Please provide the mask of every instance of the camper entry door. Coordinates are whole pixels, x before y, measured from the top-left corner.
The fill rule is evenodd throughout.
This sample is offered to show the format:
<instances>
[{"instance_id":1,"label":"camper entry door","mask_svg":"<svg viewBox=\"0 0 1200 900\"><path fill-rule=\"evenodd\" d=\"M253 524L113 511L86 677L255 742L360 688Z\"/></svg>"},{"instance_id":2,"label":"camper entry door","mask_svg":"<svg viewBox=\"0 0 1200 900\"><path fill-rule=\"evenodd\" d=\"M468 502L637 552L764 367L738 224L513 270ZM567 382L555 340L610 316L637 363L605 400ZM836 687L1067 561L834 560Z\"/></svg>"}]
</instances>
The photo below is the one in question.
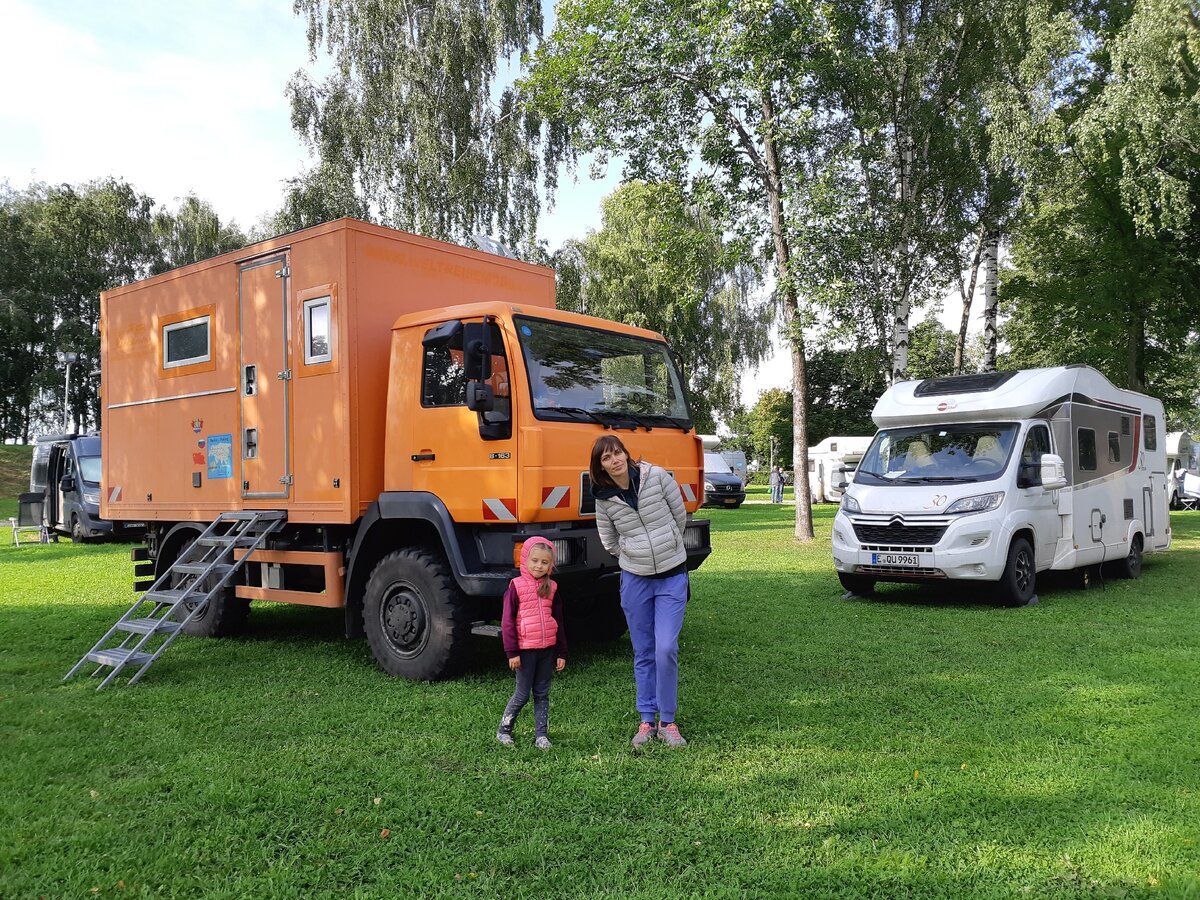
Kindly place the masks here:
<instances>
[{"instance_id":1,"label":"camper entry door","mask_svg":"<svg viewBox=\"0 0 1200 900\"><path fill-rule=\"evenodd\" d=\"M290 470L288 400L290 377L287 331L288 260L285 254L247 262L239 270L240 397L240 443L243 499L279 499L288 497L292 478Z\"/></svg>"}]
</instances>

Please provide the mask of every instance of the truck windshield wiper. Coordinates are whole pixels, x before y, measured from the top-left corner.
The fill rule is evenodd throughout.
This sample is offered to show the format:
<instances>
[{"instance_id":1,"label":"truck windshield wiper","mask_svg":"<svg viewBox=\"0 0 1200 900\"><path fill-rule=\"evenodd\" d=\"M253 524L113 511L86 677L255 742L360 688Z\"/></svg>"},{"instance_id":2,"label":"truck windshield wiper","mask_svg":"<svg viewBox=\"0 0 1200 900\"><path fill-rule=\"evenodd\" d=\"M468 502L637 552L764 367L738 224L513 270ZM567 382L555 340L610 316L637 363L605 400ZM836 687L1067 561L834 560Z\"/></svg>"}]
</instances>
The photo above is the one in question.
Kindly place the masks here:
<instances>
[{"instance_id":1,"label":"truck windshield wiper","mask_svg":"<svg viewBox=\"0 0 1200 900\"><path fill-rule=\"evenodd\" d=\"M669 425L678 428L683 431L688 431L690 427L690 423L686 419L682 419L665 414L654 414L643 417L657 424Z\"/></svg>"},{"instance_id":2,"label":"truck windshield wiper","mask_svg":"<svg viewBox=\"0 0 1200 900\"><path fill-rule=\"evenodd\" d=\"M609 424L596 414L586 409L578 407L560 406L535 406L535 411L554 413L562 413L580 419L588 419L599 424Z\"/></svg>"}]
</instances>

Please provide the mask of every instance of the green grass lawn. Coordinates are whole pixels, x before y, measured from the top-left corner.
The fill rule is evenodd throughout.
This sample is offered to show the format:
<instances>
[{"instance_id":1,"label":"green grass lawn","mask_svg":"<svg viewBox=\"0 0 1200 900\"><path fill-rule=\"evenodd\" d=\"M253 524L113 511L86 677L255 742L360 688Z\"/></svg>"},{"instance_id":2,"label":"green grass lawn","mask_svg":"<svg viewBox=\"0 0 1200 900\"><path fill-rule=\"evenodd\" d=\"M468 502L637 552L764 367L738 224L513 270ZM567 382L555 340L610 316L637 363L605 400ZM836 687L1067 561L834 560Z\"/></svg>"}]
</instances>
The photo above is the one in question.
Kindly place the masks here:
<instances>
[{"instance_id":1,"label":"green grass lawn","mask_svg":"<svg viewBox=\"0 0 1200 900\"><path fill-rule=\"evenodd\" d=\"M748 505L737 511L712 510L714 555L695 576L681 647L680 725L692 745L683 751L627 749L636 724L628 643L576 648L552 695L551 753L533 750L529 709L518 724L518 748L505 751L492 738L512 683L498 644L480 640L478 661L465 679L421 685L388 678L374 668L364 641L342 641L338 612L285 607L256 609L249 635L236 641L181 638L138 686L95 693L86 679L60 685L60 677L131 600L128 545L36 545L13 550L0 528L0 793L5 798L0 855L0 897L116 896L605 897L1200 897L1200 616L1200 514L1174 514L1175 549L1147 561L1141 581L1108 583L1103 589L1043 588L1037 607L993 609L968 590L931 596L911 587L885 587L874 600L843 601L828 555L833 506L817 507L818 541L807 547L791 541L791 507Z\"/></svg>"}]
</instances>

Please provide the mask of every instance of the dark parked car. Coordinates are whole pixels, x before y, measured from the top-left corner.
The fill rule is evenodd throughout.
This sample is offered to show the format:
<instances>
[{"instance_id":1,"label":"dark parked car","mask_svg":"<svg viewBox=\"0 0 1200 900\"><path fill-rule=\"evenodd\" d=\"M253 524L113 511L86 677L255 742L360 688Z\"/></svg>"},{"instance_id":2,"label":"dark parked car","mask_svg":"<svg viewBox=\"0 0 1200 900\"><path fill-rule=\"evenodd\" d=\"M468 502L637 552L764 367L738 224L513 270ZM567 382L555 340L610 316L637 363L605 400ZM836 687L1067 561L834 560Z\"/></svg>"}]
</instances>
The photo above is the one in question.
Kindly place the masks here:
<instances>
[{"instance_id":1,"label":"dark parked car","mask_svg":"<svg viewBox=\"0 0 1200 900\"><path fill-rule=\"evenodd\" d=\"M704 452L705 499L703 505L710 507L738 508L744 502L746 494L744 484L721 455L715 452Z\"/></svg>"}]
</instances>

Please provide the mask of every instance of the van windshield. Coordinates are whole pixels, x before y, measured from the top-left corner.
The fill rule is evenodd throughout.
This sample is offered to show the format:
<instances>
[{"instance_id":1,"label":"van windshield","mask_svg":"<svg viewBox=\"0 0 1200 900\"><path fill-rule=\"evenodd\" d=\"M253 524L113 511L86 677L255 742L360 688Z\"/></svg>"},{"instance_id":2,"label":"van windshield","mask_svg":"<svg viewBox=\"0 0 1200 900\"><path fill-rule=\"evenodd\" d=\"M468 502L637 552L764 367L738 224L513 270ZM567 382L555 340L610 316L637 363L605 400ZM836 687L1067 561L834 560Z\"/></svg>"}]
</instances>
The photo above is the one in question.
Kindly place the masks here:
<instances>
[{"instance_id":1,"label":"van windshield","mask_svg":"<svg viewBox=\"0 0 1200 900\"><path fill-rule=\"evenodd\" d=\"M591 421L606 425L619 424L691 428L691 418L678 370L665 344L631 335L519 316L515 320L528 375L534 414L539 419Z\"/></svg>"},{"instance_id":2,"label":"van windshield","mask_svg":"<svg viewBox=\"0 0 1200 900\"><path fill-rule=\"evenodd\" d=\"M99 484L101 477L101 458L98 456L78 456L79 472L81 480L90 484Z\"/></svg>"},{"instance_id":3,"label":"van windshield","mask_svg":"<svg viewBox=\"0 0 1200 900\"><path fill-rule=\"evenodd\" d=\"M704 470L706 474L709 473L734 474L732 469L724 458L720 455L714 452L705 451L704 454Z\"/></svg>"},{"instance_id":4,"label":"van windshield","mask_svg":"<svg viewBox=\"0 0 1200 900\"><path fill-rule=\"evenodd\" d=\"M1016 423L985 423L981 424L956 424L888 429L879 432L854 473L854 482L860 484L923 483L950 483L994 480L1003 473L1019 428Z\"/></svg>"}]
</instances>

